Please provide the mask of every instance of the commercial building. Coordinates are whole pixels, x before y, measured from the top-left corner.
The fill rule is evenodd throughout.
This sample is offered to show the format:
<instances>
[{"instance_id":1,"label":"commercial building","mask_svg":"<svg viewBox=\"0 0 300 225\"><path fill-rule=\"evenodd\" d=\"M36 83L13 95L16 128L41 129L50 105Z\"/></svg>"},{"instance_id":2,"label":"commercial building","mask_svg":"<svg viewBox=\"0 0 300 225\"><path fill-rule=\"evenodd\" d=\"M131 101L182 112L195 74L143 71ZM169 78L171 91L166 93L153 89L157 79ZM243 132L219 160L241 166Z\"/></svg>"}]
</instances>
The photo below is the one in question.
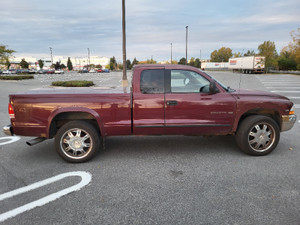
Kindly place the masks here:
<instances>
[{"instance_id":1,"label":"commercial building","mask_svg":"<svg viewBox=\"0 0 300 225\"><path fill-rule=\"evenodd\" d=\"M25 57L16 57L14 56L9 58L9 60L11 64L10 68L13 69L19 69L20 67L20 62L21 62L23 58L29 65L29 69L34 69L38 70L40 69L38 61L42 60L44 65L42 69L50 69L53 59L53 63L54 65L57 61L58 62L67 66L68 57L59 56L55 56L51 59L52 58L45 58ZM109 64L109 58L105 57L93 56L88 57L90 58L84 57L70 57L73 67L74 70L80 70L89 65L93 65L97 66L100 65L104 67Z\"/></svg>"}]
</instances>

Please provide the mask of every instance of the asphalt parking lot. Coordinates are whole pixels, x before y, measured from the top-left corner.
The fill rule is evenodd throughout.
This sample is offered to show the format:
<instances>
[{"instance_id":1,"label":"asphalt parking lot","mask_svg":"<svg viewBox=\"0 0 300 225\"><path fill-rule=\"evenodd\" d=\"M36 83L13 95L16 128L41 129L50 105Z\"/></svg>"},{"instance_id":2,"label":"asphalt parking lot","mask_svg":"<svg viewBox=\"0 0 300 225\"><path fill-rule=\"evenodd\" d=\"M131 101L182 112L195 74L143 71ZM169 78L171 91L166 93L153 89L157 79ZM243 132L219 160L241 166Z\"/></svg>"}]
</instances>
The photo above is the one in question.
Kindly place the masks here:
<instances>
[{"instance_id":1,"label":"asphalt parking lot","mask_svg":"<svg viewBox=\"0 0 300 225\"><path fill-rule=\"evenodd\" d=\"M300 224L300 169L299 165L300 157L300 76L292 75L254 75L234 74L230 72L207 72L223 83L234 88L243 88L265 90L287 96L295 103L298 120L292 130L281 133L281 139L275 151L265 157L251 157L240 152L232 136L204 137L163 136L139 137L109 137L106 141L106 149L102 149L91 162L80 164L71 164L64 161L57 155L53 147L54 141L48 140L37 145L30 147L24 143L31 138L24 137L11 139L1 132L0 137L0 223L7 224L244 224ZM121 85L121 73L117 72L106 74L80 74L71 72L61 75L35 75L35 80L13 81L0 81L0 128L10 123L7 112L8 94L35 88L49 87L52 81L76 79L93 80L96 86L112 87ZM27 190L19 189L28 186Z\"/></svg>"}]
</instances>

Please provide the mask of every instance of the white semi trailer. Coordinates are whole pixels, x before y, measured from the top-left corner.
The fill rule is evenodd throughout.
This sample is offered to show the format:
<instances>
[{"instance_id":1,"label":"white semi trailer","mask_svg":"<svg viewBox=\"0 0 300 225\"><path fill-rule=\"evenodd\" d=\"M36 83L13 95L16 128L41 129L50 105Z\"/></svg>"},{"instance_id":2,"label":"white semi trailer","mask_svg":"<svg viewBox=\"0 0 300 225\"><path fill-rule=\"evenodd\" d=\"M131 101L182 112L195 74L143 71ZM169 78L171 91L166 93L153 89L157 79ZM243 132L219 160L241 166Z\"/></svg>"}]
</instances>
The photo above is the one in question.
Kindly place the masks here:
<instances>
[{"instance_id":1,"label":"white semi trailer","mask_svg":"<svg viewBox=\"0 0 300 225\"><path fill-rule=\"evenodd\" d=\"M261 56L244 56L246 57L230 58L229 61L228 68L229 70L233 70L233 72L240 72L249 74L256 73L264 73L265 69L265 57Z\"/></svg>"}]
</instances>

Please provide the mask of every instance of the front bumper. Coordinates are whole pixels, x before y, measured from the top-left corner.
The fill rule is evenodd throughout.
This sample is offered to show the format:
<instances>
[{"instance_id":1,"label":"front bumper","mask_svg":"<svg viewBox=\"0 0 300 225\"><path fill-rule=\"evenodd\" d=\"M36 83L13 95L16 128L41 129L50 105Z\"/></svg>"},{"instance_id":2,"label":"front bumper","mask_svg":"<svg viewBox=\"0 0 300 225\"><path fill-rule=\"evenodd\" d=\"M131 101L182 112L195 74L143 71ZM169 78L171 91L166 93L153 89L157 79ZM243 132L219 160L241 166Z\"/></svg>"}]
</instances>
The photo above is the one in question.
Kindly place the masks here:
<instances>
[{"instance_id":1,"label":"front bumper","mask_svg":"<svg viewBox=\"0 0 300 225\"><path fill-rule=\"evenodd\" d=\"M12 127L11 125L8 125L3 127L3 131L5 134L9 136L13 136L13 132Z\"/></svg>"},{"instance_id":2,"label":"front bumper","mask_svg":"<svg viewBox=\"0 0 300 225\"><path fill-rule=\"evenodd\" d=\"M297 120L297 116L295 115L283 115L282 118L281 131L286 131L291 129L294 125Z\"/></svg>"}]
</instances>

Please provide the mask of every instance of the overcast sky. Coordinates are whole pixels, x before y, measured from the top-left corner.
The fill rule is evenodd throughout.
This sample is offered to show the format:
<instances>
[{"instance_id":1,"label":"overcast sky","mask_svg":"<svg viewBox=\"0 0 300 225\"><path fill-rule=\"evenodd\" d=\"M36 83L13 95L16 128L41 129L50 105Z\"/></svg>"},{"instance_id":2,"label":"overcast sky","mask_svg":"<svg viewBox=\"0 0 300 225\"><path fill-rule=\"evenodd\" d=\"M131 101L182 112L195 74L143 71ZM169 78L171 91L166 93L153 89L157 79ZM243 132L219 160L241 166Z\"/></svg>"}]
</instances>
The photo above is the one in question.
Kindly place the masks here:
<instances>
[{"instance_id":1,"label":"overcast sky","mask_svg":"<svg viewBox=\"0 0 300 225\"><path fill-rule=\"evenodd\" d=\"M186 26L189 26L188 41L188 58L194 57L199 58L201 49L201 59L210 58L211 52L224 46L230 48L235 52L245 52L249 50L257 50L258 45L268 40L275 41L278 52L291 41L290 32L300 27L300 0L209 0L126 0L127 58L132 60L135 56L139 60L154 59L160 61L170 59L171 45L173 42L173 59L178 60L185 56ZM122 0L1 0L0 7L0 43L16 51L15 56L51 57L49 47L53 48L53 55L69 57L86 57L88 47L92 55L110 57L115 56L118 61L122 61Z\"/></svg>"}]
</instances>

